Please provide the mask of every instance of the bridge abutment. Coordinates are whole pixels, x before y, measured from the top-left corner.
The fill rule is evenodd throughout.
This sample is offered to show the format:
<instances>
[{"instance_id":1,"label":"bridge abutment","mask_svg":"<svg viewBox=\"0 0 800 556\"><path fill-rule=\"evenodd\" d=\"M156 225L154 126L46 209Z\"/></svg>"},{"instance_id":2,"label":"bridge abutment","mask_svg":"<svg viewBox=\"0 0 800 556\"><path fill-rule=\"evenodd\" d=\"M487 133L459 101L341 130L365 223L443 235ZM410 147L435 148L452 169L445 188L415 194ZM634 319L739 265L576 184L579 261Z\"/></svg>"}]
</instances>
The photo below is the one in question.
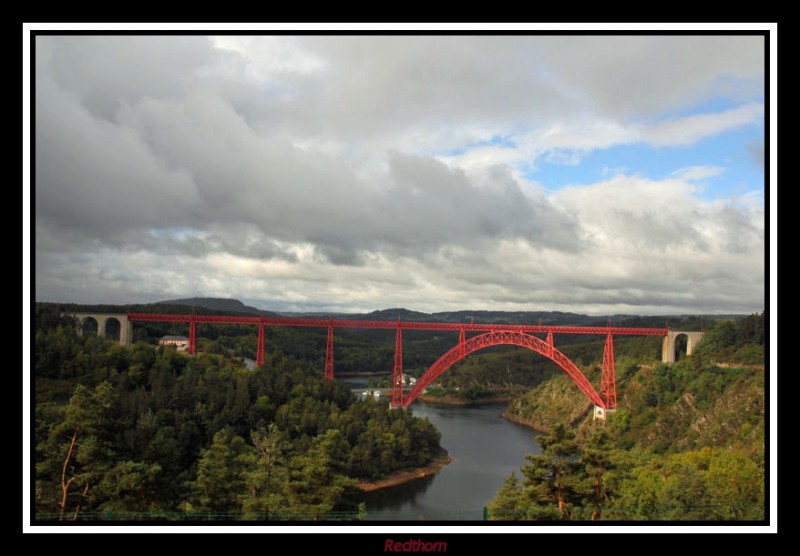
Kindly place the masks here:
<instances>
[{"instance_id":1,"label":"bridge abutment","mask_svg":"<svg viewBox=\"0 0 800 556\"><path fill-rule=\"evenodd\" d=\"M595 405L594 408L593 420L599 420L606 421L608 415L613 413L617 411L616 409L608 408L604 408L600 406Z\"/></svg>"},{"instance_id":2,"label":"bridge abutment","mask_svg":"<svg viewBox=\"0 0 800 556\"><path fill-rule=\"evenodd\" d=\"M704 336L704 332L669 331L667 335L664 338L662 345L662 363L675 363L675 344L678 337L682 335L687 337L687 355L691 355L696 348L697 344Z\"/></svg>"}]
</instances>

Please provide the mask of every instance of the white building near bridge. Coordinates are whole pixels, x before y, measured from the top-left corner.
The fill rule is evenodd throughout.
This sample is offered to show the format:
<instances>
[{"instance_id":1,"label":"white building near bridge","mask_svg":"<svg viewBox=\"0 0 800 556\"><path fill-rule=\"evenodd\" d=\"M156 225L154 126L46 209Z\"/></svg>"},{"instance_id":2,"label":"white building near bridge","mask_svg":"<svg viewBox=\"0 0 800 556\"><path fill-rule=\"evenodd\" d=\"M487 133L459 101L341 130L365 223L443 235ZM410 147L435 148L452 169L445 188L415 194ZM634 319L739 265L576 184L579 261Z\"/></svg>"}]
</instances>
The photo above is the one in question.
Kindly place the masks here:
<instances>
[{"instance_id":1,"label":"white building near bridge","mask_svg":"<svg viewBox=\"0 0 800 556\"><path fill-rule=\"evenodd\" d=\"M178 351L184 351L188 349L189 339L185 336L178 336L168 335L160 338L158 344L160 346L169 346L174 347Z\"/></svg>"}]
</instances>

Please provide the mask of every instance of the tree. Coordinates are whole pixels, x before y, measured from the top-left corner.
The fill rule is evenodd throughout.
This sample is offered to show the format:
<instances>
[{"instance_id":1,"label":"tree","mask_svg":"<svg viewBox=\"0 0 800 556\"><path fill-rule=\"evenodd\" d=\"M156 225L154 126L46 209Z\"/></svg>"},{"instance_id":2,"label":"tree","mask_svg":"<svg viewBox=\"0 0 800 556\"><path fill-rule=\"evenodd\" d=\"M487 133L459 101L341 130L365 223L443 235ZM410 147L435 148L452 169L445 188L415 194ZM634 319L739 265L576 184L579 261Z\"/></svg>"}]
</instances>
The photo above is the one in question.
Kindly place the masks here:
<instances>
[{"instance_id":1,"label":"tree","mask_svg":"<svg viewBox=\"0 0 800 556\"><path fill-rule=\"evenodd\" d=\"M193 496L197 506L191 505L186 508L191 511L198 510L206 513L229 517L241 507L241 499L245 493L244 474L252 464L254 450L242 437L235 435L230 427L226 427L215 434L210 448L204 451L198 465L197 477L192 486Z\"/></svg>"},{"instance_id":2,"label":"tree","mask_svg":"<svg viewBox=\"0 0 800 556\"><path fill-rule=\"evenodd\" d=\"M601 517L603 509L610 500L609 491L610 490L606 475L614 466L609 454L611 448L609 435L605 428L598 428L593 432L581 457L581 462L584 466L583 471L589 484L584 488L591 493L588 505L592 509L591 520L595 520Z\"/></svg>"},{"instance_id":3,"label":"tree","mask_svg":"<svg viewBox=\"0 0 800 556\"><path fill-rule=\"evenodd\" d=\"M530 464L523 469L526 486L535 499L541 502L556 502L558 519L570 519L574 507L580 503L580 479L578 475L581 465L575 459L579 452L579 446L574 432L566 427L563 423L558 423L549 434L537 437L544 452L545 456L528 456ZM544 515L549 516L554 515L548 503Z\"/></svg>"},{"instance_id":4,"label":"tree","mask_svg":"<svg viewBox=\"0 0 800 556\"><path fill-rule=\"evenodd\" d=\"M105 501L98 508L103 511L114 512L125 512L127 518L132 517L129 512L146 512L157 508L155 492L158 477L162 468L157 464L148 464L140 462L124 461L117 464L106 472L98 486L98 490Z\"/></svg>"},{"instance_id":5,"label":"tree","mask_svg":"<svg viewBox=\"0 0 800 556\"><path fill-rule=\"evenodd\" d=\"M549 434L539 436L537 440L545 454L538 456L525 456L529 463L522 468L523 481L520 485L514 472L507 480L490 506L492 519L535 520L556 520L599 519L610 502L610 484L607 480L608 474L615 466L608 454L611 448L608 433L600 428L590 438L585 448L581 449L574 432L562 424L557 424Z\"/></svg>"},{"instance_id":6,"label":"tree","mask_svg":"<svg viewBox=\"0 0 800 556\"><path fill-rule=\"evenodd\" d=\"M709 463L706 475L706 481L712 501L718 509L717 517L721 519L748 519L759 520L764 518L764 473L751 457L741 451L735 450L718 450L714 451Z\"/></svg>"},{"instance_id":7,"label":"tree","mask_svg":"<svg viewBox=\"0 0 800 556\"><path fill-rule=\"evenodd\" d=\"M93 489L102 481L104 475L114 464L113 436L115 395L109 382L103 382L92 390L82 385L77 386L64 412L64 420L52 428L48 436L37 448L39 459L37 466L37 490L41 495L40 503L57 507L60 520L66 519L67 508L74 508L71 519L77 519L84 504L91 504L98 499Z\"/></svg>"},{"instance_id":8,"label":"tree","mask_svg":"<svg viewBox=\"0 0 800 556\"><path fill-rule=\"evenodd\" d=\"M715 448L705 447L699 450L692 450L660 457L649 454L646 459L633 466L627 479L621 485L615 506L619 508L622 519L671 520L734 520L763 519L763 470L744 452L736 448Z\"/></svg>"},{"instance_id":9,"label":"tree","mask_svg":"<svg viewBox=\"0 0 800 556\"><path fill-rule=\"evenodd\" d=\"M261 518L269 520L272 515L279 512L286 505L286 491L289 475L286 458L285 447L286 440L275 424L271 423L266 430L259 430L251 432L251 437L256 451L254 465L244 475L244 482L246 493L243 503L242 508L246 518L255 519Z\"/></svg>"},{"instance_id":10,"label":"tree","mask_svg":"<svg viewBox=\"0 0 800 556\"><path fill-rule=\"evenodd\" d=\"M309 519L318 520L330 512L348 489L355 485L355 481L334 472L331 454L338 442L341 435L340 431L333 429L313 439L310 450L293 457L290 464L290 478L287 488L287 499L286 517L292 519Z\"/></svg>"},{"instance_id":11,"label":"tree","mask_svg":"<svg viewBox=\"0 0 800 556\"><path fill-rule=\"evenodd\" d=\"M493 520L509 520L518 521L530 518L526 515L523 489L514 470L510 476L506 479L503 486L498 492L494 499L488 506L490 519Z\"/></svg>"}]
</instances>

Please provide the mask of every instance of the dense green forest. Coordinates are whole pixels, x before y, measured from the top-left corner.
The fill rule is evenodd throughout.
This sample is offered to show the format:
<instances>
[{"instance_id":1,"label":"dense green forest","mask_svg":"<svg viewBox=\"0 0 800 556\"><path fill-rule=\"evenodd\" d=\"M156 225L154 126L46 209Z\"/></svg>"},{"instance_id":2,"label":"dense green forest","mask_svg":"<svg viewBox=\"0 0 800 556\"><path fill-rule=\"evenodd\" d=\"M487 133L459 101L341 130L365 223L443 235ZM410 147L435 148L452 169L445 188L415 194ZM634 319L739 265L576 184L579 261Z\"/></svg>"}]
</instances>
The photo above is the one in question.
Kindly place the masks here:
<instances>
[{"instance_id":1,"label":"dense green forest","mask_svg":"<svg viewBox=\"0 0 800 556\"><path fill-rule=\"evenodd\" d=\"M765 515L765 455L764 314L757 314L735 321L721 321L710 327L695 353L673 364L645 363L623 349L617 361L618 412L610 414L608 423L593 421L588 402L564 374L548 379L509 406L508 417L549 432L538 438L544 455L528 457L528 464L517 474L510 476L489 509L492 520L763 520ZM600 371L596 365L583 368L589 379L596 383Z\"/></svg>"},{"instance_id":2,"label":"dense green forest","mask_svg":"<svg viewBox=\"0 0 800 556\"><path fill-rule=\"evenodd\" d=\"M426 420L415 419L410 412L389 409L386 404L356 400L343 384L323 380L314 366L273 349L262 367L248 372L236 359L209 352L191 356L140 341L129 347L91 335L77 335L73 319L60 317L55 306L38 304L35 311L34 372L35 412L35 515L40 520L89 519L335 519L358 479L375 479L398 469L425 465L439 450L439 432Z\"/></svg>"},{"instance_id":3,"label":"dense green forest","mask_svg":"<svg viewBox=\"0 0 800 556\"><path fill-rule=\"evenodd\" d=\"M33 365L35 402L35 513L40 520L103 519L341 519L355 517L349 500L357 480L375 480L397 469L425 465L439 450L439 434L430 423L371 400L359 402L339 383L321 380L326 339L324 330L272 327L266 335L267 363L258 369L245 370L242 358L255 359L257 340L255 326L197 325L199 355L193 357L154 345L165 334L186 335L186 324L136 323L131 347L97 337L92 328L78 336L73 320L59 316L60 311L149 312L187 313L186 305L94 306L36 304ZM669 325L682 330L706 330L706 336L692 355L670 365L660 364L661 337L614 337L619 409L604 426L592 421L591 405L558 366L531 351L509 346L492 347L458 362L427 392L478 401L499 394L512 398L506 417L550 433L540 437L544 453L508 480L489 509L491 519L624 520L762 519L764 514L764 371L765 343L764 314L741 319L672 317ZM394 330L336 330L335 372L391 372L394 352ZM458 332L404 332L404 369L417 376L457 342ZM391 309L358 317L385 320L444 320L452 322L531 322L529 313L460 312L434 315ZM557 336L556 345L598 387L604 337ZM665 326L663 317L618 317L618 326ZM542 313L544 325L580 317L578 324L606 325L591 317ZM196 307L197 314L227 314L231 311Z\"/></svg>"}]
</instances>

